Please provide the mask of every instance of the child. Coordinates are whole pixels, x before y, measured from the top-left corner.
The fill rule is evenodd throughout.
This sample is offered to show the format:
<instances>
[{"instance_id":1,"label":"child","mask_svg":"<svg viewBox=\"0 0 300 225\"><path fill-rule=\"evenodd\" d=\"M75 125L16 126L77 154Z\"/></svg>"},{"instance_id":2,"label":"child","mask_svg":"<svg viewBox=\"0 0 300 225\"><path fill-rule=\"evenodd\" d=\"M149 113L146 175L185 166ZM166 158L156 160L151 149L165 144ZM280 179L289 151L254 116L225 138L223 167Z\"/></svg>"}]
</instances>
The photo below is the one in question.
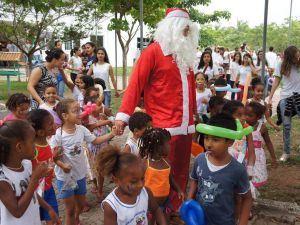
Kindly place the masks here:
<instances>
[{"instance_id":1,"label":"child","mask_svg":"<svg viewBox=\"0 0 300 225\"><path fill-rule=\"evenodd\" d=\"M138 156L139 155L138 142L139 139L143 134L152 121L152 119L149 115L145 113L140 111L141 112L137 112L133 113L129 120L128 125L129 123L129 128L133 135L131 136L133 137L129 137L126 143L123 151L134 154Z\"/></svg>"},{"instance_id":2,"label":"child","mask_svg":"<svg viewBox=\"0 0 300 225\"><path fill-rule=\"evenodd\" d=\"M253 92L253 98L247 100L248 103L253 102L257 102L263 106L267 107L267 103L263 100L264 88L264 86L260 79L261 78L254 78L251 82L251 84ZM271 113L272 113L271 109L266 109L265 112L264 116L260 119L263 122L265 122L265 120L277 131L281 130L280 129L279 126L278 126L272 121L271 117Z\"/></svg>"},{"instance_id":3,"label":"child","mask_svg":"<svg viewBox=\"0 0 300 225\"><path fill-rule=\"evenodd\" d=\"M84 99L85 91L86 90L90 87L93 87L94 85L93 77L92 79L90 76L79 74L77 74L77 76L75 80L75 84L67 78L66 74L64 73L62 73L64 81L67 86L72 92L74 99L79 102L80 107L83 107L84 103Z\"/></svg>"},{"instance_id":4,"label":"child","mask_svg":"<svg viewBox=\"0 0 300 225\"><path fill-rule=\"evenodd\" d=\"M82 73L83 65L81 57L80 58L81 53L81 49L79 47L75 46L71 51L71 57L69 63L68 69L72 70L71 71L70 76L73 83L75 84L75 80L77 76L78 73Z\"/></svg>"},{"instance_id":5,"label":"child","mask_svg":"<svg viewBox=\"0 0 300 225\"><path fill-rule=\"evenodd\" d=\"M224 78L221 77L217 79L216 80L214 84L214 87L227 87L227 82ZM224 98L225 98L225 97L227 93L227 91L216 91L216 96L218 96Z\"/></svg>"},{"instance_id":6,"label":"child","mask_svg":"<svg viewBox=\"0 0 300 225\"><path fill-rule=\"evenodd\" d=\"M152 194L148 189L144 187L144 178L143 165L137 156L133 154L125 152L120 152L118 148L114 146L108 145L98 154L98 171L102 173L103 176L112 176L117 187L108 195L102 203L102 207L104 212L104 225L113 225L111 224L125 225L148 224L147 213L150 211L159 225L165 225L167 224L162 212L158 206Z\"/></svg>"},{"instance_id":7,"label":"child","mask_svg":"<svg viewBox=\"0 0 300 225\"><path fill-rule=\"evenodd\" d=\"M197 111L198 115L199 113L199 117L205 124L208 120L207 105L211 96L212 96L211 90L208 88L206 88L207 84L207 76L202 73L198 73L195 75L196 85L196 95Z\"/></svg>"},{"instance_id":8,"label":"child","mask_svg":"<svg viewBox=\"0 0 300 225\"><path fill-rule=\"evenodd\" d=\"M64 200L66 210L65 214L66 220L66 225L72 225L79 223L79 216L85 203L86 185L86 178L87 170L85 157L82 144L83 145L84 141L88 143L100 144L111 139L115 136L115 129L112 129L112 133L99 137L95 137L88 129L81 125L80 108L78 102L72 99L64 99L57 104L56 110L63 123L61 128L58 128L55 135L51 139L50 144L52 148L59 147L62 149L63 155L62 159L55 160L56 165L55 168L55 173L57 180L57 185L59 193L59 197Z\"/></svg>"},{"instance_id":9,"label":"child","mask_svg":"<svg viewBox=\"0 0 300 225\"><path fill-rule=\"evenodd\" d=\"M49 171L47 164L43 162L37 165L36 169L32 172L31 160L35 157L35 149L33 145L35 137L35 131L27 121L21 120L16 120L12 121L8 121L0 124L0 212L1 224L6 225L12 224L15 225L41 225L39 214L39 206L40 206L47 210L53 222L60 225L60 220L54 211L40 196L36 194L35 190L38 184L40 178L46 176Z\"/></svg>"},{"instance_id":10,"label":"child","mask_svg":"<svg viewBox=\"0 0 300 225\"><path fill-rule=\"evenodd\" d=\"M205 135L205 147L207 152L200 155L195 159L194 165L191 174L191 187L188 195L188 199L195 199L200 203L203 208L205 213L206 225L223 225L228 224L232 225L236 224L235 215L235 209L234 194L237 193L242 197L242 210L238 219L239 221L238 225L247 224L252 203L249 181L245 168L232 157L228 152L228 148L233 144L233 140L211 135ZM231 116L223 113L212 116L208 123L209 125L223 128L231 130L237 130L236 121Z\"/></svg>"},{"instance_id":11,"label":"child","mask_svg":"<svg viewBox=\"0 0 300 225\"><path fill-rule=\"evenodd\" d=\"M170 149L169 140L170 142L171 136L167 130L159 128L148 128L145 132L139 141L140 155L144 159L145 175L145 187L149 188L168 221L171 211L172 213L172 208L169 196L171 188L178 193L180 199L184 200L185 195L175 181L172 175L171 168L168 162L164 159L169 157L168 156ZM155 220L150 222L148 224L155 224Z\"/></svg>"},{"instance_id":12,"label":"child","mask_svg":"<svg viewBox=\"0 0 300 225\"><path fill-rule=\"evenodd\" d=\"M210 118L211 117L221 112L222 112L223 107L225 103L225 102L224 98L223 98L219 96L212 96L209 101L208 104L208 109L210 114Z\"/></svg>"},{"instance_id":13,"label":"child","mask_svg":"<svg viewBox=\"0 0 300 225\"><path fill-rule=\"evenodd\" d=\"M55 134L55 127L54 120L51 114L47 110L43 109L36 109L29 112L28 120L32 125L35 130L35 149L37 150L38 154L36 159L32 160L32 164L34 169L36 167L38 162L45 162L48 164L52 164L52 151L47 141L47 137L49 137ZM54 211L58 214L58 205L54 189L52 185L53 173L52 169L47 175L44 180L43 199L51 206ZM48 213L44 208L40 208L40 217L42 221L46 221L47 225L53 225L50 217Z\"/></svg>"},{"instance_id":14,"label":"child","mask_svg":"<svg viewBox=\"0 0 300 225\"><path fill-rule=\"evenodd\" d=\"M22 93L16 93L12 95L11 95L7 101L6 104L7 109L11 112L11 113L6 116L3 120L6 121L18 119L26 119L27 115L29 111L30 105L30 100L27 96Z\"/></svg>"},{"instance_id":15,"label":"child","mask_svg":"<svg viewBox=\"0 0 300 225\"><path fill-rule=\"evenodd\" d=\"M55 108L58 102L57 90L55 85L49 85L44 88L44 98L46 101L42 104L40 104L38 108L47 110L52 116L56 125L57 129L60 125L61 127L61 121L58 116L55 110Z\"/></svg>"},{"instance_id":16,"label":"child","mask_svg":"<svg viewBox=\"0 0 300 225\"><path fill-rule=\"evenodd\" d=\"M270 153L272 161L272 166L277 168L277 162L275 154L273 145L271 141L268 133L268 129L266 127L260 119L264 115L265 107L259 103L253 101L246 106L246 122L250 125L254 127L254 132L252 133L255 150L256 160L254 166L254 172L252 182L256 188L264 185L267 180L267 170L265 153L262 145L264 141Z\"/></svg>"},{"instance_id":17,"label":"child","mask_svg":"<svg viewBox=\"0 0 300 225\"><path fill-rule=\"evenodd\" d=\"M92 112L88 117L88 124L86 127L97 137L102 136L107 134L108 128L107 126L112 126L112 121L107 119L107 118L104 113L104 106L102 102L98 98L92 97L90 97L85 99L92 103L96 104L96 109L92 111ZM104 177L99 174L98 177L98 181L97 183L96 175L98 174L96 170L96 156L102 148L108 144L108 142L102 142L104 143L93 145L95 144L89 144L89 154L90 164L92 168L93 180L93 185L92 192L94 193L98 193L97 196L97 201L100 202L103 200L103 189Z\"/></svg>"}]
</instances>

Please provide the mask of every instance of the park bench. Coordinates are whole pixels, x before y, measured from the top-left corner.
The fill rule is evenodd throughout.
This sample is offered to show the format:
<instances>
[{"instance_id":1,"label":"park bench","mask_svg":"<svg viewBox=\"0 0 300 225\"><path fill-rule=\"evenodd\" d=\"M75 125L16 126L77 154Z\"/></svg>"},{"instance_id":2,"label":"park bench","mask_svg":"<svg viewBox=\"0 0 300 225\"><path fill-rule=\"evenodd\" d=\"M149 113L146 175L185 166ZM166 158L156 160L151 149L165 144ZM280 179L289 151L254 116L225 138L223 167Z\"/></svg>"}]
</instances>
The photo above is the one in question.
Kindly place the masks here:
<instances>
[{"instance_id":1,"label":"park bench","mask_svg":"<svg viewBox=\"0 0 300 225\"><path fill-rule=\"evenodd\" d=\"M7 62L11 62L13 65L13 67L11 68L0 67L0 76L6 76L7 80L8 90L8 96L10 96L11 86L10 77L12 76L16 76L20 77L21 74L20 69L21 65L20 63L22 55L22 53L18 52L1 52L0 50L0 61Z\"/></svg>"}]
</instances>

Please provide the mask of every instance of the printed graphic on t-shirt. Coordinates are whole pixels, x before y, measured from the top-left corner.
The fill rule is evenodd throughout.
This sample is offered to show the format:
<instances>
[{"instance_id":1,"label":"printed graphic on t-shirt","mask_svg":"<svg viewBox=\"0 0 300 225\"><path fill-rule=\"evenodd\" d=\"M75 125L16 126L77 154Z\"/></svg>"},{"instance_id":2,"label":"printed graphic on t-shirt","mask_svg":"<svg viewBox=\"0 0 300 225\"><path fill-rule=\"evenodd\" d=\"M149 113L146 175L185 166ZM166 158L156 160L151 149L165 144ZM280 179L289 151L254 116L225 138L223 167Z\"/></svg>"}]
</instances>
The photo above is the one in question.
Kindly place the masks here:
<instances>
[{"instance_id":1,"label":"printed graphic on t-shirt","mask_svg":"<svg viewBox=\"0 0 300 225\"><path fill-rule=\"evenodd\" d=\"M215 182L213 178L214 177L209 176L208 178L203 178L202 176L200 183L199 182L200 187L199 188L200 192L200 196L199 196L204 205L206 205L213 204L218 196L218 195L222 194L223 190L223 189L221 186L221 184Z\"/></svg>"},{"instance_id":2,"label":"printed graphic on t-shirt","mask_svg":"<svg viewBox=\"0 0 300 225\"><path fill-rule=\"evenodd\" d=\"M136 225L144 225L145 223L145 218L144 213L143 215L137 216L136 219Z\"/></svg>"},{"instance_id":3,"label":"printed graphic on t-shirt","mask_svg":"<svg viewBox=\"0 0 300 225\"><path fill-rule=\"evenodd\" d=\"M69 154L72 156L80 155L80 154L82 150L81 142L80 144L79 142L75 144L73 149L72 152L71 150Z\"/></svg>"}]
</instances>

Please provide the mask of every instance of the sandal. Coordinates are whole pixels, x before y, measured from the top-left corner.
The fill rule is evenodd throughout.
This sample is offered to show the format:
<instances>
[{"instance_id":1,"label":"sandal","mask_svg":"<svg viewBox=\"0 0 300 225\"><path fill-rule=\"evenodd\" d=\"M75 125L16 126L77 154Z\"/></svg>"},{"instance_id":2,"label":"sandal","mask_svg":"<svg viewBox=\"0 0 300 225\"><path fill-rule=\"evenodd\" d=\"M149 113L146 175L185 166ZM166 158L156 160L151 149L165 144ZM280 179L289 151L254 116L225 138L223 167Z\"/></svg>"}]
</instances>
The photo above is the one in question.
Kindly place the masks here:
<instances>
[{"instance_id":1,"label":"sandal","mask_svg":"<svg viewBox=\"0 0 300 225\"><path fill-rule=\"evenodd\" d=\"M89 211L91 208L91 206L86 202L85 204L82 212L84 213Z\"/></svg>"}]
</instances>

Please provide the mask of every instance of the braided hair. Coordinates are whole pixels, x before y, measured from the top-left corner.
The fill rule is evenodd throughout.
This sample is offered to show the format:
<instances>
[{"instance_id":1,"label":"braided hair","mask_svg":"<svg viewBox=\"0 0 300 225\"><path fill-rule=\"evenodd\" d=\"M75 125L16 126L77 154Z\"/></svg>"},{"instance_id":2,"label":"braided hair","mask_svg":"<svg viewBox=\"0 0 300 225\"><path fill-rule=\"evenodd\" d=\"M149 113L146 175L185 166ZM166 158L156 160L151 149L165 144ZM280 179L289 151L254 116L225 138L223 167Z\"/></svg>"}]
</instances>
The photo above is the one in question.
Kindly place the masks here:
<instances>
[{"instance_id":1,"label":"braided hair","mask_svg":"<svg viewBox=\"0 0 300 225\"><path fill-rule=\"evenodd\" d=\"M0 165L4 164L6 163L10 153L12 144L16 141L24 141L27 137L27 132L30 128L31 126L28 121L22 120L13 120L11 121L7 121L2 124L0 124Z\"/></svg>"},{"instance_id":2,"label":"braided hair","mask_svg":"<svg viewBox=\"0 0 300 225\"><path fill-rule=\"evenodd\" d=\"M162 153L163 149L162 147L165 143L171 139L171 137L170 133L166 129L160 128L147 128L142 137L139 139L138 144L140 156L143 158L153 158L154 154Z\"/></svg>"}]
</instances>

